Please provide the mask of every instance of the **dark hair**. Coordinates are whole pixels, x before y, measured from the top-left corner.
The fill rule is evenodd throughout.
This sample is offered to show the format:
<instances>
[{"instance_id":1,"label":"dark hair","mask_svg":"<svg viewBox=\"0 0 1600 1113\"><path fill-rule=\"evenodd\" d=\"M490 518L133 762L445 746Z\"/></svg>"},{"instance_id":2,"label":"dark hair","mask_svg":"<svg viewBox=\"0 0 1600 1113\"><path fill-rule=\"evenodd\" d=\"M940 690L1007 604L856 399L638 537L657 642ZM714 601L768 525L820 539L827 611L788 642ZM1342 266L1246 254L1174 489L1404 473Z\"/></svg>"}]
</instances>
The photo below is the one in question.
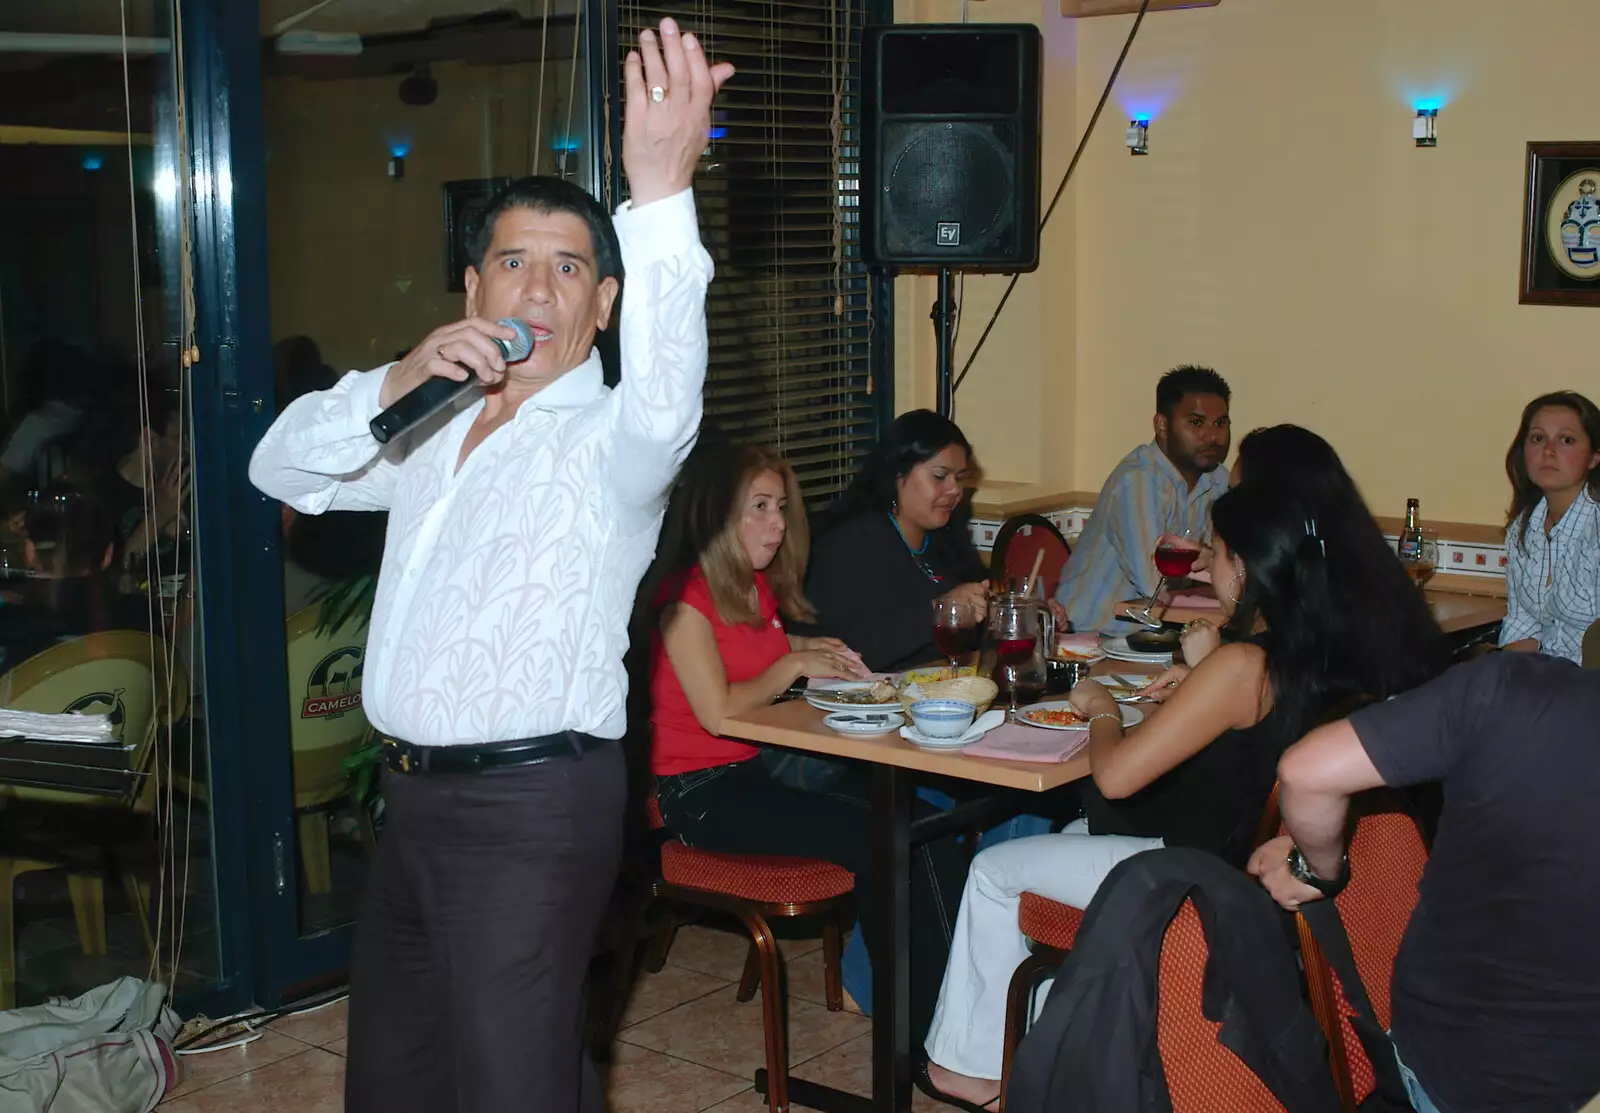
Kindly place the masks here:
<instances>
[{"instance_id":1,"label":"dark hair","mask_svg":"<svg viewBox=\"0 0 1600 1113\"><path fill-rule=\"evenodd\" d=\"M1260 622L1274 704L1288 740L1299 739L1339 699L1360 696L1383 699L1429 680L1448 664L1447 644L1420 591L1411 581L1352 484L1334 498L1294 493L1291 482L1257 483L1248 480L1218 499L1211 514L1216 535L1245 567L1245 585L1227 629L1234 638L1251 637Z\"/></svg>"},{"instance_id":2,"label":"dark hair","mask_svg":"<svg viewBox=\"0 0 1600 1113\"><path fill-rule=\"evenodd\" d=\"M1195 365L1182 365L1167 372L1158 382L1156 390L1156 411L1170 419L1185 395L1215 395L1221 397L1225 403L1231 403L1231 389L1224 378L1213 369Z\"/></svg>"},{"instance_id":3,"label":"dark hair","mask_svg":"<svg viewBox=\"0 0 1600 1113\"><path fill-rule=\"evenodd\" d=\"M1542 395L1532 400L1523 410L1516 437L1507 452L1505 466L1513 490L1513 498L1507 513L1507 525L1518 524L1518 542L1526 552L1526 537L1532 512L1544 495L1543 491L1534 484L1527 470L1524 447L1534 415L1541 409L1548 407L1564 407L1576 413L1590 441L1591 451L1600 449L1600 409L1584 395L1570 391L1559 391ZM1587 486L1591 496L1600 501L1600 465L1588 472Z\"/></svg>"},{"instance_id":4,"label":"dark hair","mask_svg":"<svg viewBox=\"0 0 1600 1113\"><path fill-rule=\"evenodd\" d=\"M896 501L899 481L915 467L953 445L961 447L971 459L973 454L971 446L959 427L952 421L930 410L921 409L908 412L897 418L864 462L846 491L830 510L830 516L836 521L863 511L889 512Z\"/></svg>"},{"instance_id":5,"label":"dark hair","mask_svg":"<svg viewBox=\"0 0 1600 1113\"><path fill-rule=\"evenodd\" d=\"M546 176L532 176L513 181L495 194L467 229L466 244L468 258L473 266L481 271L500 215L514 209L529 209L542 214L569 213L582 219L589 229L599 279L610 277L621 280L623 274L620 247L611 219L598 201L581 187L562 179Z\"/></svg>"},{"instance_id":6,"label":"dark hair","mask_svg":"<svg viewBox=\"0 0 1600 1113\"><path fill-rule=\"evenodd\" d=\"M1353 517L1354 504L1364 505L1360 493L1337 453L1327 441L1310 430L1290 424L1255 429L1242 439L1238 448L1238 460L1241 471L1241 484L1286 486L1313 506L1322 507L1339 501L1338 514Z\"/></svg>"}]
</instances>

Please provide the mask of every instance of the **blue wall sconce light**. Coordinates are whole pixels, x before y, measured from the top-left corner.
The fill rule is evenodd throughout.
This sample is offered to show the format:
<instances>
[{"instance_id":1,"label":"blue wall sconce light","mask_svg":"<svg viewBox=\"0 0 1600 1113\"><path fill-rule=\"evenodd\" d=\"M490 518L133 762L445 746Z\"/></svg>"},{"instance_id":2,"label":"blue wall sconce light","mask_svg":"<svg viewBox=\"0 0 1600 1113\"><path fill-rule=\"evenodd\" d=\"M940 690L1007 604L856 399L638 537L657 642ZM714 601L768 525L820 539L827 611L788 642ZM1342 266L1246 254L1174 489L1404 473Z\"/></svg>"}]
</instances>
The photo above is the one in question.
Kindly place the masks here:
<instances>
[{"instance_id":1,"label":"blue wall sconce light","mask_svg":"<svg viewBox=\"0 0 1600 1113\"><path fill-rule=\"evenodd\" d=\"M1132 155L1142 156L1149 154L1148 139L1150 122L1149 118L1138 118L1130 121L1126 135L1126 144Z\"/></svg>"},{"instance_id":2,"label":"blue wall sconce light","mask_svg":"<svg viewBox=\"0 0 1600 1113\"><path fill-rule=\"evenodd\" d=\"M1438 146L1437 133L1437 107L1418 107L1413 123L1413 137L1418 148L1432 148Z\"/></svg>"}]
</instances>

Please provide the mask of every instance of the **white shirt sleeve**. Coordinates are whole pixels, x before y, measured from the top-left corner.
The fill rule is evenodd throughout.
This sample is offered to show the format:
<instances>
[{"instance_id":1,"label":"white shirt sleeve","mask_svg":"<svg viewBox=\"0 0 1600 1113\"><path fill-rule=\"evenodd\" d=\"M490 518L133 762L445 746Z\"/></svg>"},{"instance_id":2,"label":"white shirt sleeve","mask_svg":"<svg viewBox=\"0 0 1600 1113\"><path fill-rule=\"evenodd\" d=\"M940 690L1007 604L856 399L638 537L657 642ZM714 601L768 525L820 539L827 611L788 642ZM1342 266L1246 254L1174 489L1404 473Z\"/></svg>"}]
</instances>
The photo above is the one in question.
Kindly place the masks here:
<instances>
[{"instance_id":1,"label":"white shirt sleeve","mask_svg":"<svg viewBox=\"0 0 1600 1113\"><path fill-rule=\"evenodd\" d=\"M678 470L694 444L699 428L708 357L705 300L714 265L700 241L692 190L687 190L637 209L625 203L613 221L621 247L626 279L620 319L621 380L614 394L604 474L619 507L647 511L652 522Z\"/></svg>"},{"instance_id":2,"label":"white shirt sleeve","mask_svg":"<svg viewBox=\"0 0 1600 1113\"><path fill-rule=\"evenodd\" d=\"M319 514L329 510L388 510L396 484L406 437L383 446L371 434L369 424L380 411L378 398L390 364L372 371L347 373L333 388L301 396L282 412L252 453L249 478L258 489L306 514Z\"/></svg>"}]
</instances>

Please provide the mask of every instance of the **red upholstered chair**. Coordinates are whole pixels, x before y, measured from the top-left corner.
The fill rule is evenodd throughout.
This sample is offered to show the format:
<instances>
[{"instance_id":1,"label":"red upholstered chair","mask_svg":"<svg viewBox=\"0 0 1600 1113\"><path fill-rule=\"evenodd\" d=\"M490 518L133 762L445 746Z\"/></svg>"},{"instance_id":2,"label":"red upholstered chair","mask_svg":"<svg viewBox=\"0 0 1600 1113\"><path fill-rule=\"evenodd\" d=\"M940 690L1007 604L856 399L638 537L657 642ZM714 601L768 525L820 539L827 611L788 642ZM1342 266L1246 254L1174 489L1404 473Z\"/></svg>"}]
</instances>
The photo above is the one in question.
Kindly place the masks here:
<instances>
[{"instance_id":1,"label":"red upholstered chair","mask_svg":"<svg viewBox=\"0 0 1600 1113\"><path fill-rule=\"evenodd\" d=\"M1394 960L1418 895L1417 889L1428 854L1413 817L1396 808L1389 794L1372 794L1358 818L1350 844L1351 880L1336 900L1358 970L1377 1017L1386 1029L1390 1023L1390 989ZM1335 1077L1345 1109L1352 1110L1375 1088L1372 1066L1347 1018L1352 1012L1336 975L1330 970L1302 917L1297 918L1313 1010L1329 1039Z\"/></svg>"},{"instance_id":2,"label":"red upholstered chair","mask_svg":"<svg viewBox=\"0 0 1600 1113\"><path fill-rule=\"evenodd\" d=\"M1208 951L1200 919L1191 902L1185 901L1167 931L1159 961L1158 1040L1174 1113L1282 1113L1283 1107L1254 1073L1216 1038L1221 1025L1205 1019L1201 1007L1205 967ZM1059 964L1072 945L1082 918L1081 911L1030 892L1022 895L1018 924L1036 945L1035 954L1022 964L1012 982L1008 1011L1001 1109L1016 1044L1020 1039L1034 982L1042 972ZM1040 959L1025 982L1022 977L1029 966Z\"/></svg>"},{"instance_id":3,"label":"red upholstered chair","mask_svg":"<svg viewBox=\"0 0 1600 1113\"><path fill-rule=\"evenodd\" d=\"M1201 1010L1205 965L1209 954L1199 915L1191 902L1186 900L1167 929L1159 963L1158 984L1158 1044L1174 1113L1282 1113L1284 1107L1257 1076L1234 1053L1216 1040L1221 1024L1207 1019Z\"/></svg>"},{"instance_id":4,"label":"red upholstered chair","mask_svg":"<svg viewBox=\"0 0 1600 1113\"><path fill-rule=\"evenodd\" d=\"M1002 1073L1002 1107L1015 1051L1027 1029L1031 1016L1030 1004L1038 982L1060 965L1073 945L1084 911L1031 892L1023 892L1019 908L1019 927L1030 943L1033 953L1019 965L1009 985L1006 1016ZM1277 833L1279 828L1278 787L1275 782L1264 808L1255 841L1258 846ZM1193 913L1187 903L1184 910Z\"/></svg>"},{"instance_id":5,"label":"red upholstered chair","mask_svg":"<svg viewBox=\"0 0 1600 1113\"><path fill-rule=\"evenodd\" d=\"M1023 514L1012 517L1003 524L994 541L990 562L991 580L1002 587L1007 580L1022 580L1029 576L1038 553L1044 552L1039 574L1046 598L1053 598L1064 567L1070 555L1070 547L1058 528L1048 518L1035 514Z\"/></svg>"},{"instance_id":6,"label":"red upholstered chair","mask_svg":"<svg viewBox=\"0 0 1600 1113\"><path fill-rule=\"evenodd\" d=\"M647 966L653 973L663 967L678 924L673 908L687 906L720 910L738 917L750 933L752 943L737 994L738 1001L748 1001L761 986L767 1070L767 1101L772 1113L788 1110L788 1059L785 1030L785 1011L780 952L768 922L775 917L817 916L822 920L825 990L828 1010L839 1011L844 1007L841 977L843 910L856 882L852 872L826 861L794 857L716 853L694 848L670 837L660 846L660 877L653 882L652 895L661 904L657 938ZM664 831L664 824L654 794L647 799L647 813L652 829Z\"/></svg>"},{"instance_id":7,"label":"red upholstered chair","mask_svg":"<svg viewBox=\"0 0 1600 1113\"><path fill-rule=\"evenodd\" d=\"M1004 1106L1005 1087L1010 1077L1015 1051L1027 1028L1031 1015L1031 1002L1040 980L1060 966L1073 945L1084 911L1030 892L1021 894L1018 917L1020 929L1030 942L1031 954L1019 965L1012 978L1008 988L1003 1054L1001 1108Z\"/></svg>"}]
</instances>

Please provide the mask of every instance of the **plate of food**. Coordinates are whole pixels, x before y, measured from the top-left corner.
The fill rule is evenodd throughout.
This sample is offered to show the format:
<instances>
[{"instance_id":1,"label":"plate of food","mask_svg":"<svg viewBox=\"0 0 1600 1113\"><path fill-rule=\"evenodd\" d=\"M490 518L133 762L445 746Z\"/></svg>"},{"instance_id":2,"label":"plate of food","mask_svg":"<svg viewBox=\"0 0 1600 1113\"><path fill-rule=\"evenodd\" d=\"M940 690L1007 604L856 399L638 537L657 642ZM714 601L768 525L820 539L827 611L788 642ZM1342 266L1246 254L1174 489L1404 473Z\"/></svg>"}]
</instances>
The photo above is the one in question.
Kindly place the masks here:
<instances>
[{"instance_id":1,"label":"plate of food","mask_svg":"<svg viewBox=\"0 0 1600 1113\"><path fill-rule=\"evenodd\" d=\"M805 699L813 706L822 710L834 712L846 712L870 709L899 710L900 696L897 686L885 680L876 681L833 682L824 687L807 688Z\"/></svg>"},{"instance_id":2,"label":"plate of food","mask_svg":"<svg viewBox=\"0 0 1600 1113\"><path fill-rule=\"evenodd\" d=\"M1016 720L1027 725L1052 730L1086 730L1089 722L1075 710L1068 701L1055 701L1033 705L1018 712ZM1142 721L1145 713L1137 708L1124 705L1119 708L1125 729Z\"/></svg>"},{"instance_id":3,"label":"plate of food","mask_svg":"<svg viewBox=\"0 0 1600 1113\"><path fill-rule=\"evenodd\" d=\"M1058 645L1054 655L1056 659L1071 662L1078 662L1093 664L1105 659L1107 655L1105 650L1098 646L1090 647L1075 645Z\"/></svg>"}]
</instances>

